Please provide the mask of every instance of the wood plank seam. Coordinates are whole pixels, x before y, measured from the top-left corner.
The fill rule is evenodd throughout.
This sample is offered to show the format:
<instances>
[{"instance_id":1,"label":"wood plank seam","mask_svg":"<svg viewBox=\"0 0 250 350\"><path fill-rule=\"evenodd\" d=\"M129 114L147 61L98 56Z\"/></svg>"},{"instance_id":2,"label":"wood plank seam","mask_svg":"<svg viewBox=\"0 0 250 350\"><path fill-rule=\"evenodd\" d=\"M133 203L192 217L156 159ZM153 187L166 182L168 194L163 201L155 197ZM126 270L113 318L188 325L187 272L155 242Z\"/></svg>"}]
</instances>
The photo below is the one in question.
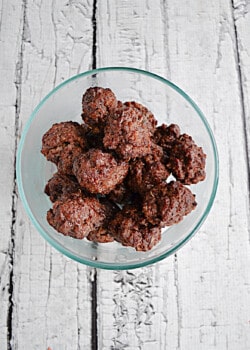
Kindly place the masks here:
<instances>
[{"instance_id":1,"label":"wood plank seam","mask_svg":"<svg viewBox=\"0 0 250 350\"><path fill-rule=\"evenodd\" d=\"M248 141L246 115L245 104L247 103L247 99L243 88L243 75L241 65L241 60L239 50L239 45L238 32L236 24L237 19L235 15L235 11L234 0L231 0L232 16L233 27L235 39L235 51L236 67L238 78L239 90L239 94L241 102L242 113L243 125L244 129L243 131L244 135L245 151L245 155L247 163L247 170L248 174L247 179L249 198L249 203L250 201L250 178L249 180L250 174L250 156L248 152L249 146L250 146ZM250 236L249 239L250 241Z\"/></svg>"},{"instance_id":2,"label":"wood plank seam","mask_svg":"<svg viewBox=\"0 0 250 350\"><path fill-rule=\"evenodd\" d=\"M25 37L25 31L27 7L27 0L23 0L22 6L23 14L22 16L23 20L22 32L20 48L18 55L18 59L16 65L16 73L15 82L16 92L15 115L15 134L14 157L14 168L12 200L12 204L11 211L12 215L11 228L11 238L9 246L9 264L10 268L9 283L9 301L7 319L7 344L8 350L12 350L12 324L14 304L13 298L14 282L14 270L13 272L15 249L15 233L16 219L17 199L18 195L16 185L16 170L15 172L16 165L17 143L18 138L19 120L20 113L21 91L22 74L23 66L23 56Z\"/></svg>"}]
</instances>

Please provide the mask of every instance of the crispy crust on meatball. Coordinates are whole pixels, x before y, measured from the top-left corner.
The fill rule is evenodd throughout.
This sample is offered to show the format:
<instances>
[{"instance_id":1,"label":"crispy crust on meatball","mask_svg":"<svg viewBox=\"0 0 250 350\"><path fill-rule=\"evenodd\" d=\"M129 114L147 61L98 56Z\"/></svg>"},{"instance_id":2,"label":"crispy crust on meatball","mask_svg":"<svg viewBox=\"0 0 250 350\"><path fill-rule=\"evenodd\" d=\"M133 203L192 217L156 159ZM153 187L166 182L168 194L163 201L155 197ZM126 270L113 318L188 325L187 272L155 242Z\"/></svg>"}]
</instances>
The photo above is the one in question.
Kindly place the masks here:
<instances>
[{"instance_id":1,"label":"crispy crust on meatball","mask_svg":"<svg viewBox=\"0 0 250 350\"><path fill-rule=\"evenodd\" d=\"M131 158L141 157L146 155L150 152L152 140L151 139L153 129L151 124L148 120L146 115L142 114L141 110L128 106L124 105L120 108L117 108L112 115L110 115L108 119L104 130L104 134L103 143L106 148L113 150L120 156L126 160L128 160Z\"/></svg>"},{"instance_id":2,"label":"crispy crust on meatball","mask_svg":"<svg viewBox=\"0 0 250 350\"><path fill-rule=\"evenodd\" d=\"M91 126L104 124L106 119L111 112L117 107L117 100L113 92L109 88L93 87L88 89L87 89L82 98L82 117L85 123Z\"/></svg>"},{"instance_id":3,"label":"crispy crust on meatball","mask_svg":"<svg viewBox=\"0 0 250 350\"><path fill-rule=\"evenodd\" d=\"M152 224L157 225L161 225L161 227L169 226L177 223L181 221L185 215L189 214L196 206L195 195L187 188L178 181L172 181L168 183L163 182L159 184L146 193L143 202L143 206L142 210L147 220Z\"/></svg>"},{"instance_id":4,"label":"crispy crust on meatball","mask_svg":"<svg viewBox=\"0 0 250 350\"><path fill-rule=\"evenodd\" d=\"M73 171L80 185L84 188L91 193L107 194L114 189L117 184L121 183L127 174L129 165L123 161L118 161L109 153L105 153L98 149L92 149L87 152L75 160L73 168Z\"/></svg>"},{"instance_id":5,"label":"crispy crust on meatball","mask_svg":"<svg viewBox=\"0 0 250 350\"><path fill-rule=\"evenodd\" d=\"M206 154L204 153L202 148L196 145L191 136L183 134L173 143L171 151L168 157L167 166L172 172L176 179L186 185L195 184L199 182L204 180L206 176L205 168L206 158Z\"/></svg>"},{"instance_id":6,"label":"crispy crust on meatball","mask_svg":"<svg viewBox=\"0 0 250 350\"><path fill-rule=\"evenodd\" d=\"M57 173L55 173L51 179L48 182L45 187L45 188L44 192L49 196L51 201L54 202L57 200L60 200L66 196L70 195L79 191L80 187L75 177L74 176L70 176Z\"/></svg>"},{"instance_id":7,"label":"crispy crust on meatball","mask_svg":"<svg viewBox=\"0 0 250 350\"><path fill-rule=\"evenodd\" d=\"M161 230L159 226L154 226L148 223L144 216L142 214L136 207L132 206L125 206L115 217L110 224L110 230L115 239L123 245L133 247L138 251L147 251L151 249L155 245L158 243L161 237Z\"/></svg>"},{"instance_id":8,"label":"crispy crust on meatball","mask_svg":"<svg viewBox=\"0 0 250 350\"><path fill-rule=\"evenodd\" d=\"M54 124L43 136L42 141L42 146L41 153L50 161L57 164L65 147L70 144L77 146L83 149L87 148L86 147L86 141L83 134L81 126L76 122L69 121L67 122L63 122Z\"/></svg>"},{"instance_id":9,"label":"crispy crust on meatball","mask_svg":"<svg viewBox=\"0 0 250 350\"><path fill-rule=\"evenodd\" d=\"M49 224L59 232L66 236L70 236L78 239L82 239L88 235L92 231L96 229L101 226L105 219L105 211L102 204L96 198L92 197L85 197L81 193L67 198L63 200L58 200L53 204L53 208L47 212L47 220Z\"/></svg>"}]
</instances>

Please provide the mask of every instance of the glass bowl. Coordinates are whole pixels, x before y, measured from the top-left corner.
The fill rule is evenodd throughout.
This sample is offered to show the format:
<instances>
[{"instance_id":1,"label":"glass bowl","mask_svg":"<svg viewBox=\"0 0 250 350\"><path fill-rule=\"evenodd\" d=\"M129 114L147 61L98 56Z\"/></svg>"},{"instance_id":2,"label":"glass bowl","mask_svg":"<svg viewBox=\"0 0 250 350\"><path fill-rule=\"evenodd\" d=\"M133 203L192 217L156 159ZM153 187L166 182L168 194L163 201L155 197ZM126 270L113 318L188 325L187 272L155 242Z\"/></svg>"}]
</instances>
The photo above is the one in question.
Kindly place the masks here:
<instances>
[{"instance_id":1,"label":"glass bowl","mask_svg":"<svg viewBox=\"0 0 250 350\"><path fill-rule=\"evenodd\" d=\"M17 180L19 192L25 208L31 220L41 235L55 248L67 256L81 263L99 268L114 269L128 269L140 267L159 261L173 253L187 242L197 231L208 215L215 197L218 180L218 156L214 138L207 121L198 107L188 95L171 82L157 75L138 69L119 67L109 67L89 71L75 76L59 85L42 100L33 112L23 132L18 149L17 160ZM174 123L179 125L182 133L189 133L198 145L202 147L207 155L206 166L206 180L190 187L192 191L196 194L197 208L179 223L163 230L161 240L150 252L138 252L132 248L123 246L117 242L102 244L92 243L85 239L79 240L64 236L56 231L47 223L46 214L52 204L44 191L45 184L55 171L54 165L46 160L44 156L40 153L42 136L54 123L71 120L81 122L81 98L86 89L92 86L110 87L120 101L136 101L143 104L153 112L158 121L158 125Z\"/></svg>"}]
</instances>

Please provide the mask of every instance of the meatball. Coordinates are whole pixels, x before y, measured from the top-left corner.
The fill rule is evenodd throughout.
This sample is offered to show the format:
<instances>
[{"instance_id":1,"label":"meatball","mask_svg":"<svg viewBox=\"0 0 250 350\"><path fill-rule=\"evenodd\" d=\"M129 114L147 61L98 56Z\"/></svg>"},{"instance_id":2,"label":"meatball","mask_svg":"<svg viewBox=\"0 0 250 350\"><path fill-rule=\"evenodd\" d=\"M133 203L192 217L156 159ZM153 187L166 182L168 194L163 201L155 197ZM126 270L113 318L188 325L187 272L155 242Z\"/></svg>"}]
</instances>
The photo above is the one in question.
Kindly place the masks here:
<instances>
[{"instance_id":1,"label":"meatball","mask_svg":"<svg viewBox=\"0 0 250 350\"><path fill-rule=\"evenodd\" d=\"M44 192L49 196L51 201L54 202L57 200L60 200L66 196L70 195L79 191L80 187L75 177L61 174L57 173L55 173L51 179L48 182L45 187L45 188Z\"/></svg>"},{"instance_id":2,"label":"meatball","mask_svg":"<svg viewBox=\"0 0 250 350\"><path fill-rule=\"evenodd\" d=\"M80 185L88 191L92 193L106 194L113 190L117 184L121 183L127 174L129 165L123 161L117 161L110 153L105 153L98 149L92 149L87 152L75 160L73 168L73 171Z\"/></svg>"},{"instance_id":3,"label":"meatball","mask_svg":"<svg viewBox=\"0 0 250 350\"><path fill-rule=\"evenodd\" d=\"M143 114L141 110L128 106L124 105L120 108L117 108L112 115L109 116L104 130L104 134L103 143L106 148L114 150L117 154L126 160L132 158L141 157L149 153L150 153L151 143L152 143L151 138L153 130L152 124L148 121L147 116Z\"/></svg>"},{"instance_id":4,"label":"meatball","mask_svg":"<svg viewBox=\"0 0 250 350\"><path fill-rule=\"evenodd\" d=\"M114 237L110 234L109 227L109 223L110 221L115 215L119 210L119 209L116 205L105 199L106 200L100 200L104 207L105 213L105 219L102 225L97 229L93 231L91 231L87 237L88 240L100 243L106 243L114 241Z\"/></svg>"},{"instance_id":5,"label":"meatball","mask_svg":"<svg viewBox=\"0 0 250 350\"><path fill-rule=\"evenodd\" d=\"M169 172L166 167L162 162L163 156L163 151L160 146L155 145L151 149L151 154L148 155L142 158L131 161L129 173L128 178L128 184L130 188L134 191L142 194L150 189L159 183L167 179L169 175Z\"/></svg>"},{"instance_id":6,"label":"meatball","mask_svg":"<svg viewBox=\"0 0 250 350\"><path fill-rule=\"evenodd\" d=\"M164 182L156 186L146 193L143 202L143 212L148 221L152 224L157 225L161 225L161 227L168 226L175 224L181 221L185 215L189 214L192 210L196 207L195 196L192 192L178 181L172 181L168 184Z\"/></svg>"},{"instance_id":7,"label":"meatball","mask_svg":"<svg viewBox=\"0 0 250 350\"><path fill-rule=\"evenodd\" d=\"M157 124L157 121L154 116L152 112L150 111L144 106L137 102L133 101L129 101L124 103L125 106L130 107L137 110L144 116L145 120L148 124L148 128L152 131L150 132L154 132L155 129Z\"/></svg>"},{"instance_id":8,"label":"meatball","mask_svg":"<svg viewBox=\"0 0 250 350\"><path fill-rule=\"evenodd\" d=\"M94 87L90 87L92 88L87 89L82 98L82 117L85 123L91 126L96 125L101 126L105 121L108 115L116 108L117 104L117 100L113 92L108 88Z\"/></svg>"},{"instance_id":9,"label":"meatball","mask_svg":"<svg viewBox=\"0 0 250 350\"><path fill-rule=\"evenodd\" d=\"M42 148L41 153L50 161L57 164L63 152L65 147L69 144L78 146L83 149L87 148L86 147L86 142L81 126L76 122L68 121L70 122L63 122L54 124L43 136L42 141Z\"/></svg>"},{"instance_id":10,"label":"meatball","mask_svg":"<svg viewBox=\"0 0 250 350\"><path fill-rule=\"evenodd\" d=\"M117 214L110 224L110 229L111 233L118 242L122 243L122 245L134 247L138 251L148 251L161 240L161 228L158 226L154 226L147 222L145 218L141 212L137 208L133 206L124 206L122 210Z\"/></svg>"},{"instance_id":11,"label":"meatball","mask_svg":"<svg viewBox=\"0 0 250 350\"><path fill-rule=\"evenodd\" d=\"M72 175L73 175L73 163L75 159L83 153L83 149L79 146L73 144L69 144L65 146L59 160L57 164L58 172L63 174Z\"/></svg>"},{"instance_id":12,"label":"meatball","mask_svg":"<svg viewBox=\"0 0 250 350\"><path fill-rule=\"evenodd\" d=\"M206 158L206 154L204 153L202 148L197 146L193 140L192 137L186 134L183 134L174 142L171 149L171 153L169 153L169 157L167 162L167 166L177 180L187 185L191 184L195 184L205 179L206 175L205 168Z\"/></svg>"},{"instance_id":13,"label":"meatball","mask_svg":"<svg viewBox=\"0 0 250 350\"><path fill-rule=\"evenodd\" d=\"M49 224L59 232L66 236L70 236L78 239L82 239L88 235L92 231L96 229L101 226L105 219L105 211L102 204L100 203L98 199L91 197L86 197L79 193L71 197L69 197L63 200L58 200L53 204L53 208L47 212L47 220Z\"/></svg>"},{"instance_id":14,"label":"meatball","mask_svg":"<svg viewBox=\"0 0 250 350\"><path fill-rule=\"evenodd\" d=\"M160 125L162 126L157 127L155 132L154 135L154 139L155 143L161 146L165 151L170 152L171 152L171 147L175 140L179 138L180 134L180 130L179 126L175 124L171 124L168 126L164 124Z\"/></svg>"}]
</instances>

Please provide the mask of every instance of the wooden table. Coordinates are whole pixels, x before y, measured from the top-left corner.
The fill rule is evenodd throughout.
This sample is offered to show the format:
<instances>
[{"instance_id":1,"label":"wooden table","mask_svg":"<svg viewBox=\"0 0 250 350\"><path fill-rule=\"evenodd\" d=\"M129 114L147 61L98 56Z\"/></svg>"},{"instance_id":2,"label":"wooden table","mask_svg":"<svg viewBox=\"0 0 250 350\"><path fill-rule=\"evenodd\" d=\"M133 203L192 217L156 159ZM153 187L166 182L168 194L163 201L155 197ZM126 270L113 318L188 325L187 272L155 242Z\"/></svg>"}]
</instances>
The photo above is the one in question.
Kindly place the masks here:
<instances>
[{"instance_id":1,"label":"wooden table","mask_svg":"<svg viewBox=\"0 0 250 350\"><path fill-rule=\"evenodd\" d=\"M82 349L117 350L181 349L186 350L250 350L250 236L249 203L250 137L250 0L202 0L196 1L144 0L46 0L2 0L0 6L0 175L1 202L0 219L0 349L36 350L78 350ZM198 104L205 114L214 132L220 156L220 182L214 206L207 220L195 237L176 254L155 265L130 271L115 271L95 270L70 260L48 245L31 224L20 201L16 185L15 164L17 146L24 126L36 104L55 86L72 75L97 67L104 66L131 66L148 70L168 78L185 90Z\"/></svg>"}]
</instances>

